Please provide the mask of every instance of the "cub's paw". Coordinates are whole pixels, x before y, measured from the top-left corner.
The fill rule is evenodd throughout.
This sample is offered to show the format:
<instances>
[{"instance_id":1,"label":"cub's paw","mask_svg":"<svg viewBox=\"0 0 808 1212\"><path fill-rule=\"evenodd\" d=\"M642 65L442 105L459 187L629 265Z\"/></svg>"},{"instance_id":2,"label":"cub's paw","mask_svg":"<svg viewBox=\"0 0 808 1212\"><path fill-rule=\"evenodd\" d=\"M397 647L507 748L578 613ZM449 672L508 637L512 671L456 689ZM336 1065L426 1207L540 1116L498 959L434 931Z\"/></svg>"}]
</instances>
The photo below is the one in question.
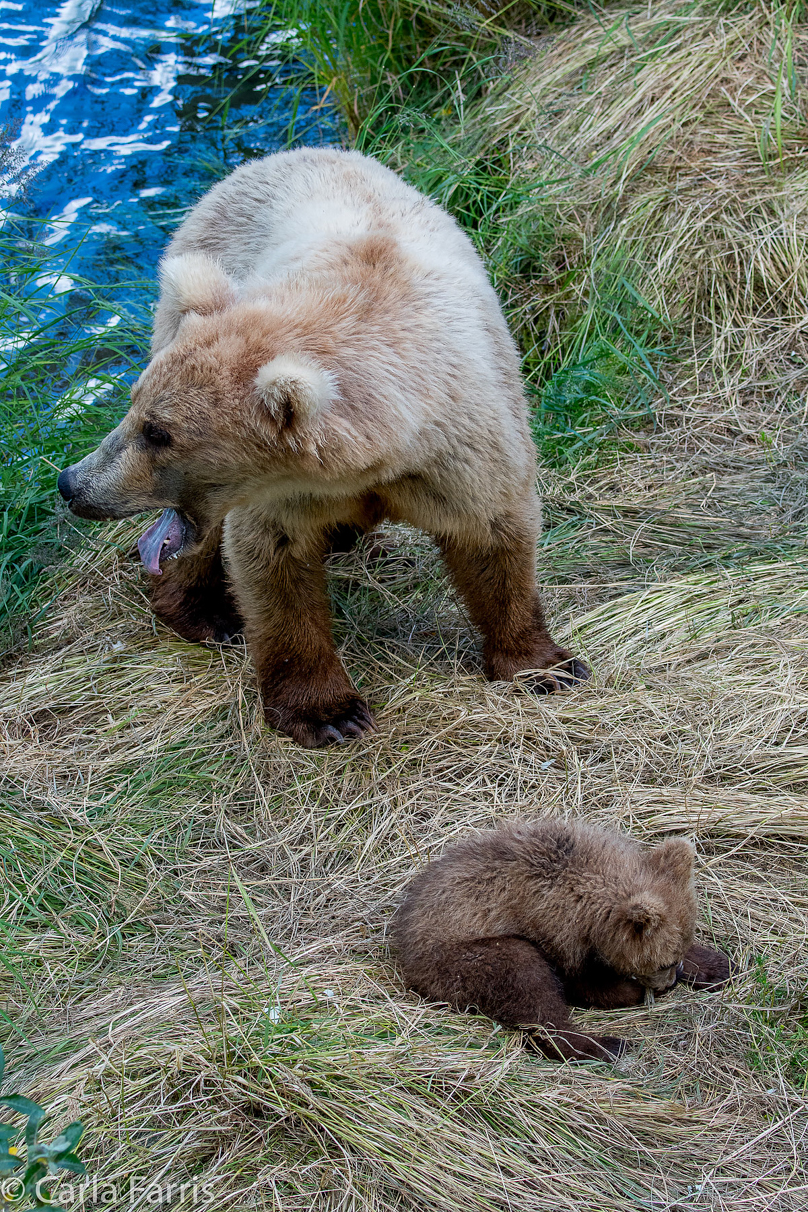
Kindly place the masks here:
<instances>
[{"instance_id":1,"label":"cub's paw","mask_svg":"<svg viewBox=\"0 0 808 1212\"><path fill-rule=\"evenodd\" d=\"M593 1036L571 1031L549 1035L530 1034L531 1043L552 1059L564 1059L574 1061L596 1060L604 1062L613 1062L628 1048L628 1042L621 1038L606 1036Z\"/></svg>"},{"instance_id":2,"label":"cub's paw","mask_svg":"<svg viewBox=\"0 0 808 1212\"><path fill-rule=\"evenodd\" d=\"M606 1054L603 1059L610 1060L617 1059L626 1052L629 1047L629 1042L623 1038L606 1036L593 1037L595 1044Z\"/></svg>"},{"instance_id":3,"label":"cub's paw","mask_svg":"<svg viewBox=\"0 0 808 1212\"><path fill-rule=\"evenodd\" d=\"M552 661L548 660L547 668L529 678L524 679L524 683L531 692L537 695L545 695L567 691L589 679L591 670L584 663L566 650L558 649L552 656Z\"/></svg>"},{"instance_id":4,"label":"cub's paw","mask_svg":"<svg viewBox=\"0 0 808 1212\"><path fill-rule=\"evenodd\" d=\"M728 957L723 953L699 944L694 944L685 955L681 965L680 980L698 990L716 991L728 982L734 974L735 969Z\"/></svg>"},{"instance_id":5,"label":"cub's paw","mask_svg":"<svg viewBox=\"0 0 808 1212\"><path fill-rule=\"evenodd\" d=\"M375 721L365 702L355 696L330 708L298 711L294 719L287 718L278 719L278 713L268 710L267 717L269 723L290 735L297 743L307 748L318 748L343 743L348 740L360 737L376 728Z\"/></svg>"}]
</instances>

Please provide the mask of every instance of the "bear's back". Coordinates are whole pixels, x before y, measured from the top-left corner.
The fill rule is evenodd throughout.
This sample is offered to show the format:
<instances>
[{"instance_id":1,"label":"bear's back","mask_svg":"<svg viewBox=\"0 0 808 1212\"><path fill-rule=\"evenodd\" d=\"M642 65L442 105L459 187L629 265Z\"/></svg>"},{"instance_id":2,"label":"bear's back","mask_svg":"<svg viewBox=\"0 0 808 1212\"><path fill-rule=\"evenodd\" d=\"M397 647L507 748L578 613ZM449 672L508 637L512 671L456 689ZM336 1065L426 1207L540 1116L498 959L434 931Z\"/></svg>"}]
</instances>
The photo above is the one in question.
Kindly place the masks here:
<instances>
[{"instance_id":1,"label":"bear's back","mask_svg":"<svg viewBox=\"0 0 808 1212\"><path fill-rule=\"evenodd\" d=\"M539 507L535 493L535 447L530 433L518 352L480 258L451 216L376 161L359 153L325 148L282 152L242 166L214 187L192 209L166 250L165 260L204 256L230 279L233 301L221 314L245 304L266 308L267 331L290 330L288 351L326 357L350 409L351 460L357 433L367 434L370 461L386 484L396 484L390 514L440 533L476 532L498 517L517 518L520 530L530 535L537 527ZM155 314L153 350L161 351L176 336L183 315L165 289Z\"/></svg>"},{"instance_id":2,"label":"bear's back","mask_svg":"<svg viewBox=\"0 0 808 1212\"><path fill-rule=\"evenodd\" d=\"M241 166L214 187L192 209L172 241L167 256L199 251L217 260L225 271L241 282L270 281L302 267L311 252L336 243L378 234L389 238L428 272L444 273L485 296L494 295L483 266L473 246L449 215L379 162L357 152L328 148L307 148L273 154Z\"/></svg>"},{"instance_id":3,"label":"bear's back","mask_svg":"<svg viewBox=\"0 0 808 1212\"><path fill-rule=\"evenodd\" d=\"M394 930L399 947L418 937L442 936L462 939L522 933L522 908L527 895L534 904L545 895L550 899L573 861L579 860L583 827L557 820L509 824L453 845L439 859L429 864L411 883L395 919Z\"/></svg>"},{"instance_id":4,"label":"bear's back","mask_svg":"<svg viewBox=\"0 0 808 1212\"><path fill-rule=\"evenodd\" d=\"M583 926L577 922L582 890L590 895L594 887L618 885L637 876L640 860L640 848L626 836L585 824L554 819L510 824L454 845L417 875L408 887L393 924L394 941L406 967L407 957L430 948L434 939L469 940L513 935L531 938L554 953L556 941L563 950L576 945Z\"/></svg>"}]
</instances>

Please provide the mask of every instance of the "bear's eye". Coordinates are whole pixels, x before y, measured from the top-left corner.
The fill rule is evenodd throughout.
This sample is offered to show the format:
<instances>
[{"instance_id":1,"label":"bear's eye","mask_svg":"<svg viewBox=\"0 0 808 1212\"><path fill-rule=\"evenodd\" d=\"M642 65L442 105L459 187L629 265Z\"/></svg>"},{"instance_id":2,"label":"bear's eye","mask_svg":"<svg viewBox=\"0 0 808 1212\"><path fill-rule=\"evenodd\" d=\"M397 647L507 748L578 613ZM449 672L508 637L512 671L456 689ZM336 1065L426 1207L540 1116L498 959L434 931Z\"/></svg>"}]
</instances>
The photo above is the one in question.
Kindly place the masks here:
<instances>
[{"instance_id":1,"label":"bear's eye","mask_svg":"<svg viewBox=\"0 0 808 1212\"><path fill-rule=\"evenodd\" d=\"M148 421L144 423L142 431L143 436L150 445L157 447L168 447L171 443L171 437L167 430L152 422Z\"/></svg>"}]
</instances>

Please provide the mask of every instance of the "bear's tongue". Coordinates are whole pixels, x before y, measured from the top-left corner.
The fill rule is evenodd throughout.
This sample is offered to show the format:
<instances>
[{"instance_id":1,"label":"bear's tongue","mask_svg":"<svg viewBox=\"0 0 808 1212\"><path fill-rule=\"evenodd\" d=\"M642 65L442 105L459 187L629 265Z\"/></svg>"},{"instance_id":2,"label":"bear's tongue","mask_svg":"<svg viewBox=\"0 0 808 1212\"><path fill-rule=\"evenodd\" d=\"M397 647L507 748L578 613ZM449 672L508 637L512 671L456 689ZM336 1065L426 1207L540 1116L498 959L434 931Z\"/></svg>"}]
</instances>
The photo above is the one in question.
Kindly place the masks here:
<instances>
[{"instance_id":1,"label":"bear's tongue","mask_svg":"<svg viewBox=\"0 0 808 1212\"><path fill-rule=\"evenodd\" d=\"M164 511L155 523L150 526L137 542L138 550L143 564L151 574L161 575L161 562L175 554L180 550L183 544L185 528L181 518L176 510L169 508Z\"/></svg>"}]
</instances>

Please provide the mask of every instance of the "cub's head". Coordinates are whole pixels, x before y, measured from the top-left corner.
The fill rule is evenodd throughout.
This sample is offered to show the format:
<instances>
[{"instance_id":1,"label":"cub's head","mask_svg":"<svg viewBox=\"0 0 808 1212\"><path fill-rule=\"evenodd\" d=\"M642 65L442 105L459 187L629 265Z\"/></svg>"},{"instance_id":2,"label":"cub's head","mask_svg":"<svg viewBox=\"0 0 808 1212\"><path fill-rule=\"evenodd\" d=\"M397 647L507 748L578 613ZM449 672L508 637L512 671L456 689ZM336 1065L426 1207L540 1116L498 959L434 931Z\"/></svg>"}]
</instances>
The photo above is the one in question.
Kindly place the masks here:
<instances>
[{"instance_id":1,"label":"cub's head","mask_svg":"<svg viewBox=\"0 0 808 1212\"><path fill-rule=\"evenodd\" d=\"M692 943L697 910L693 878L694 850L685 839L674 839L637 855L636 860L609 894L593 930L592 940L603 960L619 972L637 978L649 988L663 990L675 984L678 966Z\"/></svg>"},{"instance_id":2,"label":"cub's head","mask_svg":"<svg viewBox=\"0 0 808 1212\"><path fill-rule=\"evenodd\" d=\"M234 285L214 263L202 257L181 257L167 262L162 275L162 317L156 325L165 340L131 391L131 409L95 451L60 474L57 486L74 514L88 519L122 518L160 509L168 512L142 536L141 555L150 572L159 573L161 562L190 548L237 505L265 492L269 481L299 469L308 452L315 460L314 441L319 417L336 393L332 376L305 352L297 352L281 320L260 300L239 300Z\"/></svg>"}]
</instances>

